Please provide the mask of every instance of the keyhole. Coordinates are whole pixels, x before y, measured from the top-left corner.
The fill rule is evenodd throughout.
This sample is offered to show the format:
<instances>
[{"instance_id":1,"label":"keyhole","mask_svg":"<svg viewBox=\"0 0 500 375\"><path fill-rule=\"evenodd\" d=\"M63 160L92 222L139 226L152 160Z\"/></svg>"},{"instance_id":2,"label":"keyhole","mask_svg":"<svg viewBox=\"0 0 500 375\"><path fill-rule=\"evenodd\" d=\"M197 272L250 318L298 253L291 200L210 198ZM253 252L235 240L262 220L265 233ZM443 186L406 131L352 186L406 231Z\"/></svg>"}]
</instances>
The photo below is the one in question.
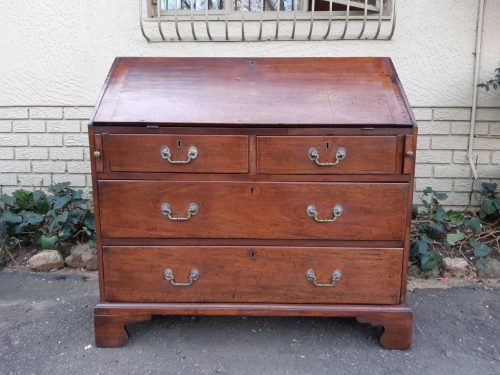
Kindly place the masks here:
<instances>
[{"instance_id":1,"label":"keyhole","mask_svg":"<svg viewBox=\"0 0 500 375\"><path fill-rule=\"evenodd\" d=\"M250 190L251 194L254 194L255 190L256 189L252 186Z\"/></svg>"},{"instance_id":2,"label":"keyhole","mask_svg":"<svg viewBox=\"0 0 500 375\"><path fill-rule=\"evenodd\" d=\"M330 143L331 142L327 141L325 147L327 149L331 148L330 147Z\"/></svg>"},{"instance_id":3,"label":"keyhole","mask_svg":"<svg viewBox=\"0 0 500 375\"><path fill-rule=\"evenodd\" d=\"M256 258L256 252L253 250L252 249L249 253L249 257L253 260L257 259Z\"/></svg>"},{"instance_id":4,"label":"keyhole","mask_svg":"<svg viewBox=\"0 0 500 375\"><path fill-rule=\"evenodd\" d=\"M180 148L182 147L182 143L181 140L177 140L176 142L177 148L181 149Z\"/></svg>"}]
</instances>

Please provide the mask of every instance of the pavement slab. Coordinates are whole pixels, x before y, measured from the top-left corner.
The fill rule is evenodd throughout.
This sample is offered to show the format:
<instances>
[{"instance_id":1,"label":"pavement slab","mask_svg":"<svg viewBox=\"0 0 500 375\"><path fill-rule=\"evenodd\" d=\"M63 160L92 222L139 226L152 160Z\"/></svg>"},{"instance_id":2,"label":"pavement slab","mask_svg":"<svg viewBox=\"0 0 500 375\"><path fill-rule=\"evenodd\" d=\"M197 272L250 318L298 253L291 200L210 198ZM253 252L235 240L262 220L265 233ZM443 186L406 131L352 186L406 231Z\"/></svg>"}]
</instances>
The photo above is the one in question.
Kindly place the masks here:
<instances>
[{"instance_id":1,"label":"pavement slab","mask_svg":"<svg viewBox=\"0 0 500 375\"><path fill-rule=\"evenodd\" d=\"M153 321L129 327L131 337L128 346L113 349L95 348L93 336L92 309L98 301L98 285L95 275L81 274L34 273L22 272L0 272L0 374L256 374L439 374L500 375L500 288L462 287L447 289L417 289L408 293L408 301L414 312L414 336L412 349L405 351L391 351L380 348L376 339L376 328L356 323L353 319L313 318L222 317L154 317Z\"/></svg>"}]
</instances>

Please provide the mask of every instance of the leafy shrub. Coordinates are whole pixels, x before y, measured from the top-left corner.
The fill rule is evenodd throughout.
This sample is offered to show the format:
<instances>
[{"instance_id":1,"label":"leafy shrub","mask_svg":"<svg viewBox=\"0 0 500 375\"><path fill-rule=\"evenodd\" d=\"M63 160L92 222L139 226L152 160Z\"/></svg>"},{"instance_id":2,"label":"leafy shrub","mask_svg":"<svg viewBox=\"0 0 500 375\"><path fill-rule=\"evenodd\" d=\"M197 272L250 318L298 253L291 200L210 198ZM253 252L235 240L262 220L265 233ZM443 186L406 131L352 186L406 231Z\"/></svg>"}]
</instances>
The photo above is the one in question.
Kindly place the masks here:
<instances>
[{"instance_id":1,"label":"leafy shrub","mask_svg":"<svg viewBox=\"0 0 500 375\"><path fill-rule=\"evenodd\" d=\"M492 183L483 183L481 190L475 192L480 200L480 211L476 214L469 211L445 211L441 203L448 198L447 194L434 191L430 186L423 191L422 203L424 210L419 214L416 205L413 211L413 232L410 250L410 261L419 266L421 270L425 272L439 267L442 261L439 250L458 248L461 253L467 252L478 258L486 257L492 252L491 245L498 246L498 240L500 233L497 220L500 215L500 200L496 192L497 185Z\"/></svg>"},{"instance_id":2,"label":"leafy shrub","mask_svg":"<svg viewBox=\"0 0 500 375\"><path fill-rule=\"evenodd\" d=\"M417 227L418 234L411 244L410 251L410 261L418 264L423 271L429 271L440 266L442 259L438 252L429 249L430 245L436 240L441 240L445 232L444 223L446 213L439 201L447 199L448 196L444 193L435 192L428 186L423 192L424 196L422 202L427 214L428 219L420 223ZM413 210L414 219L416 219L418 210Z\"/></svg>"},{"instance_id":3,"label":"leafy shrub","mask_svg":"<svg viewBox=\"0 0 500 375\"><path fill-rule=\"evenodd\" d=\"M500 85L500 68L495 69L495 71L496 73L494 78L484 83L481 83L477 86L482 87L483 87L487 90L485 91L489 91L490 87L492 87L496 90Z\"/></svg>"},{"instance_id":4,"label":"leafy shrub","mask_svg":"<svg viewBox=\"0 0 500 375\"><path fill-rule=\"evenodd\" d=\"M482 219L486 219L488 218L493 219L500 216L500 197L496 194L497 184L495 183L482 183L482 191L475 191L476 195L479 195L480 205L479 217Z\"/></svg>"},{"instance_id":5,"label":"leafy shrub","mask_svg":"<svg viewBox=\"0 0 500 375\"><path fill-rule=\"evenodd\" d=\"M43 249L54 249L64 242L82 241L95 239L95 225L91 200L84 198L82 190L72 190L68 182L51 185L48 189L48 194L41 190L32 191L18 190L9 195L0 195L0 236L2 247L7 246L11 248L17 245L37 244Z\"/></svg>"}]
</instances>

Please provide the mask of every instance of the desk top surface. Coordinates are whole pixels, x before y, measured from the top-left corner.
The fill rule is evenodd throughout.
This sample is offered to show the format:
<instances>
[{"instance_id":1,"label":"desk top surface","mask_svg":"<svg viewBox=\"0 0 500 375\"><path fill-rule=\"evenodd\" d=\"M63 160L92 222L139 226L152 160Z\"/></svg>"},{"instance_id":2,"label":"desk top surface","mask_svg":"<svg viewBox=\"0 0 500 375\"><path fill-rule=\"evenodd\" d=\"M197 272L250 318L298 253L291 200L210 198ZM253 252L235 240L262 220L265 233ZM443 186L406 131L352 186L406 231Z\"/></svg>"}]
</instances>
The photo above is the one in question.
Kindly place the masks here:
<instances>
[{"instance_id":1,"label":"desk top surface","mask_svg":"<svg viewBox=\"0 0 500 375\"><path fill-rule=\"evenodd\" d=\"M316 127L333 126L408 127L416 125L414 118L394 67L389 58L137 58L116 58L107 79L91 122L96 125L118 125L157 124L163 126L209 126L266 127L287 126Z\"/></svg>"}]
</instances>

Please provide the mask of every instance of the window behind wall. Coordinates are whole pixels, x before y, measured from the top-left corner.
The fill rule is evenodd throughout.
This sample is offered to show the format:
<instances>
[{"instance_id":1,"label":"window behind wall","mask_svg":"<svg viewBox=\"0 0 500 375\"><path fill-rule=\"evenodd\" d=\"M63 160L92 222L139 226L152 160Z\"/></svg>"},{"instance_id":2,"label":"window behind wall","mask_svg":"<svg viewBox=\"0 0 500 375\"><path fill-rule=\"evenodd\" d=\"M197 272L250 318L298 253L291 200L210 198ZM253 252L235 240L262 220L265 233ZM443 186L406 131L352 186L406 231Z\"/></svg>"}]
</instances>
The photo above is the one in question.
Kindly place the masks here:
<instances>
[{"instance_id":1,"label":"window behind wall","mask_svg":"<svg viewBox=\"0 0 500 375\"><path fill-rule=\"evenodd\" d=\"M141 0L141 25L144 36L151 41L188 41L192 40L203 41L307 40L362 39L390 39L394 31L395 21L395 0Z\"/></svg>"}]
</instances>

